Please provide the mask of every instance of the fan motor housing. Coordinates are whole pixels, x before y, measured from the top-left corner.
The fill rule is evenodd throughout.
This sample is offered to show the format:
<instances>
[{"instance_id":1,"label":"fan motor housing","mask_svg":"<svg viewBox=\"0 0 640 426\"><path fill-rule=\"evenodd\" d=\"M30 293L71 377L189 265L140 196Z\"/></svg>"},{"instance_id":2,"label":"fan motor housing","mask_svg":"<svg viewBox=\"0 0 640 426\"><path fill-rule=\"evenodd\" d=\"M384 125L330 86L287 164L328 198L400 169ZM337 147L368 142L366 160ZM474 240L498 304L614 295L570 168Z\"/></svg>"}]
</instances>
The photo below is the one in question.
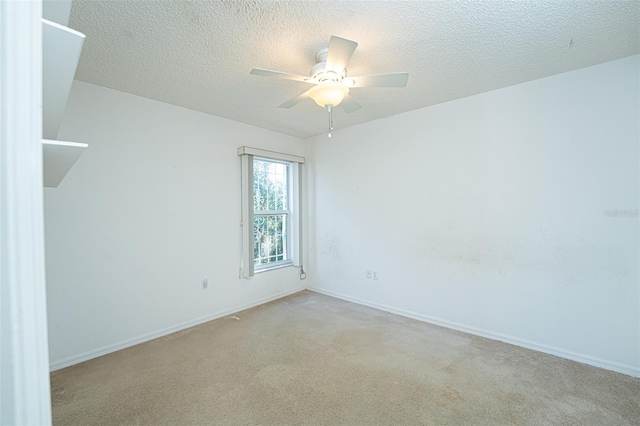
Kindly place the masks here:
<instances>
[{"instance_id":1,"label":"fan motor housing","mask_svg":"<svg viewBox=\"0 0 640 426\"><path fill-rule=\"evenodd\" d=\"M314 79L319 82L326 82L330 81L335 82L339 82L343 80L346 76L346 69L344 69L339 73L335 70L326 70L326 61L328 53L328 48L324 48L317 51L315 58L317 62L311 69L310 76Z\"/></svg>"}]
</instances>

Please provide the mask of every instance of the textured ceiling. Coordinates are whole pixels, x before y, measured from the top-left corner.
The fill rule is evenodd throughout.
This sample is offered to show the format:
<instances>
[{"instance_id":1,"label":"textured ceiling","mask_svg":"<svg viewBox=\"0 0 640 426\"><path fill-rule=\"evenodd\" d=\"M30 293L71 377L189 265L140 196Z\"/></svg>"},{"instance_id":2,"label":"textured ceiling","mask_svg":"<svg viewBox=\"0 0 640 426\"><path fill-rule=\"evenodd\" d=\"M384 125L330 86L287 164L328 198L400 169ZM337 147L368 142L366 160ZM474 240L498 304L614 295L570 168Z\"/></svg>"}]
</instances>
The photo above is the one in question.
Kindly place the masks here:
<instances>
[{"instance_id":1,"label":"textured ceiling","mask_svg":"<svg viewBox=\"0 0 640 426\"><path fill-rule=\"evenodd\" d=\"M406 88L360 88L351 90L351 95L364 106L350 115L338 108L334 114L335 130L375 119L640 53L640 1L473 1L469 2L405 1L118 1L73 0L70 27L87 35L76 79L300 137L306 137L326 132L327 114L310 99L291 109L281 109L276 106L310 88L306 83L248 75L251 69L257 67L308 75L317 50L327 46L330 36L334 34L357 41L359 45L347 67L350 76L403 71L409 72L409 82Z\"/></svg>"}]
</instances>

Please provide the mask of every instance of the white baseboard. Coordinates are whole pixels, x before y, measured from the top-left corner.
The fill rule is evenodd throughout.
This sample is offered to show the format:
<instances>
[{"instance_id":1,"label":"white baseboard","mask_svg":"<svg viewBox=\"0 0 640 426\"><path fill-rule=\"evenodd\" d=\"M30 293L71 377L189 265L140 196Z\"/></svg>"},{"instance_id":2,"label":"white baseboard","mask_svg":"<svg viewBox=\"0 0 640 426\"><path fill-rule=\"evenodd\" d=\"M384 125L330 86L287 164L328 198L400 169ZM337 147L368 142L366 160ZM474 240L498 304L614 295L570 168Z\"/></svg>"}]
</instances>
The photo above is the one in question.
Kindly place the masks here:
<instances>
[{"instance_id":1,"label":"white baseboard","mask_svg":"<svg viewBox=\"0 0 640 426\"><path fill-rule=\"evenodd\" d=\"M436 318L402 309L349 296L325 289L313 287L306 290L308 290L347 301L366 306L435 325L468 333L545 353L586 364L624 374L634 377L640 377L640 369L630 366L611 362L549 346L505 335Z\"/></svg>"},{"instance_id":2,"label":"white baseboard","mask_svg":"<svg viewBox=\"0 0 640 426\"><path fill-rule=\"evenodd\" d=\"M50 371L54 371L123 349L152 340L210 321L242 311L257 306L279 299L304 290L306 288L298 288L277 293L267 297L250 302L243 305L208 315L173 326L114 344L105 346L98 349L89 351L54 362L50 364Z\"/></svg>"}]
</instances>

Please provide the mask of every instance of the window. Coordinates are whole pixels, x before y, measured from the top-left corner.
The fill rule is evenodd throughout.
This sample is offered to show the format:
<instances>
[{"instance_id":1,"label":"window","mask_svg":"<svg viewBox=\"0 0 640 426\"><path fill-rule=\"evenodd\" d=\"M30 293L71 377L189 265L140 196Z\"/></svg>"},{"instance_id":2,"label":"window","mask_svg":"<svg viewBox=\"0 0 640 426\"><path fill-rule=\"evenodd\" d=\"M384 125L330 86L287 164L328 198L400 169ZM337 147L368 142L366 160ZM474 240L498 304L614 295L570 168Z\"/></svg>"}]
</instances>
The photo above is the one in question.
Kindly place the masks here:
<instances>
[{"instance_id":1,"label":"window","mask_svg":"<svg viewBox=\"0 0 640 426\"><path fill-rule=\"evenodd\" d=\"M245 278L253 277L254 273L291 265L301 266L300 231L301 227L300 214L300 165L304 163L304 158L296 156L247 147L240 147L238 153L242 159L242 249L241 276Z\"/></svg>"},{"instance_id":2,"label":"window","mask_svg":"<svg viewBox=\"0 0 640 426\"><path fill-rule=\"evenodd\" d=\"M254 236L254 269L261 269L264 265L273 266L280 264L291 264L289 248L290 224L289 196L290 180L290 163L278 162L253 157L253 198L254 220L253 232Z\"/></svg>"}]
</instances>

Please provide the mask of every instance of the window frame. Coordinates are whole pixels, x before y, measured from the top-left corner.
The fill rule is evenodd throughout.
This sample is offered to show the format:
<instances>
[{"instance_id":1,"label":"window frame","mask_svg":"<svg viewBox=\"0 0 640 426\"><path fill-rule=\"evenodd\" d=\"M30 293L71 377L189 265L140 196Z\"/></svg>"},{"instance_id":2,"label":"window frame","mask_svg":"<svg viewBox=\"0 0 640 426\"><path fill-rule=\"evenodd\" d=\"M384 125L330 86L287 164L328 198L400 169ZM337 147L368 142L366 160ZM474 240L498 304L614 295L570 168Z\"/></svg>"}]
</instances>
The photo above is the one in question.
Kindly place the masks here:
<instances>
[{"instance_id":1,"label":"window frame","mask_svg":"<svg viewBox=\"0 0 640 426\"><path fill-rule=\"evenodd\" d=\"M255 166L255 160L283 164L287 166L286 172L287 192L287 210L271 210L261 211L255 210L255 202L253 206L254 210L253 217L259 216L278 215L286 215L286 227L287 231L286 238L286 251L287 259L280 261L270 262L262 264L256 264L254 255L254 272L257 273L289 266L293 265L292 247L293 235L293 231L291 226L293 205L296 202L292 192L292 178L293 162L287 161L279 160L256 156L253 156L252 162ZM252 184L254 183L252 178Z\"/></svg>"},{"instance_id":2,"label":"window frame","mask_svg":"<svg viewBox=\"0 0 640 426\"><path fill-rule=\"evenodd\" d=\"M293 266L302 268L302 166L305 162L305 157L260 149L246 146L237 148L237 155L241 157L241 220L242 240L239 278L252 278L256 273ZM253 182L253 161L254 157L268 161L289 163L288 183L289 193L289 230L288 234L290 258L291 262L286 264L282 261L265 264L269 266L255 268L254 261L254 215Z\"/></svg>"}]
</instances>

